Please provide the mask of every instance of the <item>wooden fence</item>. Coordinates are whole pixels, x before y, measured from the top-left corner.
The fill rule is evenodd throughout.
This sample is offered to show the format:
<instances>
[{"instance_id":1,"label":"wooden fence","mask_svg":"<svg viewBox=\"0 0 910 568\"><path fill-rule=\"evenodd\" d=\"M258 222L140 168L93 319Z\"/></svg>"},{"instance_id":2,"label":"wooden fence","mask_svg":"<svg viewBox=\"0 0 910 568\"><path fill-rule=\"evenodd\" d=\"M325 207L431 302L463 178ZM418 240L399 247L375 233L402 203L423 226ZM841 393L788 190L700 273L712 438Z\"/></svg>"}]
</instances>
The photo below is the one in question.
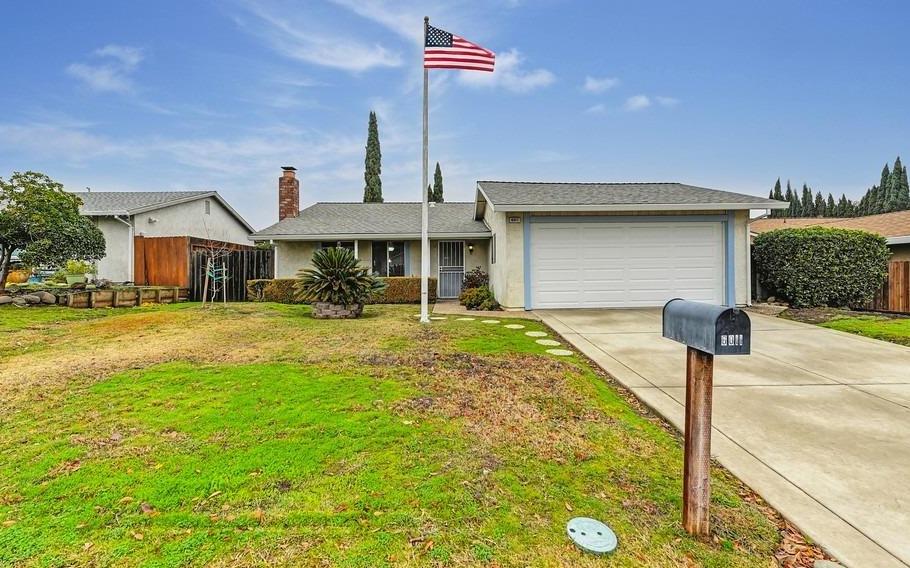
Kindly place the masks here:
<instances>
[{"instance_id":1,"label":"wooden fence","mask_svg":"<svg viewBox=\"0 0 910 568\"><path fill-rule=\"evenodd\" d=\"M227 301L247 301L247 280L274 278L273 250L253 249L249 250L236 250L220 254L216 262L219 268L223 265L227 276L224 286ZM202 301L204 292L206 280L206 272L209 254L204 248L192 251L191 267L190 298L194 301ZM214 301L221 301L225 299L219 292ZM212 299L212 285L210 281L208 297Z\"/></svg>"},{"instance_id":2,"label":"wooden fence","mask_svg":"<svg viewBox=\"0 0 910 568\"><path fill-rule=\"evenodd\" d=\"M901 313L910 313L910 261L894 261L889 264L889 272L888 277L881 289L875 296L869 309Z\"/></svg>"},{"instance_id":3,"label":"wooden fence","mask_svg":"<svg viewBox=\"0 0 910 568\"><path fill-rule=\"evenodd\" d=\"M136 236L134 240L134 282L141 286L188 286L190 237L148 237Z\"/></svg>"},{"instance_id":4,"label":"wooden fence","mask_svg":"<svg viewBox=\"0 0 910 568\"><path fill-rule=\"evenodd\" d=\"M134 282L140 286L175 286L188 289L188 298L194 301L202 301L205 283L206 259L213 255L217 256L219 267L223 261L228 278L226 283L227 301L246 301L246 281L252 279L269 279L274 277L273 251L250 246L185 236L171 237L148 237L136 236L134 242ZM219 294L217 300L224 298Z\"/></svg>"},{"instance_id":5,"label":"wooden fence","mask_svg":"<svg viewBox=\"0 0 910 568\"><path fill-rule=\"evenodd\" d=\"M136 288L100 290L89 290L67 294L59 303L74 308L132 307L150 303L167 304L187 299L187 290L176 287L170 288L151 288L136 287Z\"/></svg>"}]
</instances>

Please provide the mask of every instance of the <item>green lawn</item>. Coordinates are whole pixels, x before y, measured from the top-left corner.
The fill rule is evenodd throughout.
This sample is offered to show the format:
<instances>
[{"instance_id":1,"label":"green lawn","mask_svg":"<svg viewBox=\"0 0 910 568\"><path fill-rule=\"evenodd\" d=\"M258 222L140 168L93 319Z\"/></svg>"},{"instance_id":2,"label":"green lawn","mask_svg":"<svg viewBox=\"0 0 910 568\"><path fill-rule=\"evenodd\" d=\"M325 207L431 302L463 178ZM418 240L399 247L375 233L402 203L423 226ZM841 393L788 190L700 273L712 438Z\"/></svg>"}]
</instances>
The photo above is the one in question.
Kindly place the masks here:
<instances>
[{"instance_id":1,"label":"green lawn","mask_svg":"<svg viewBox=\"0 0 910 568\"><path fill-rule=\"evenodd\" d=\"M868 315L870 316L846 317L837 317L821 324L824 327L857 334L873 338L910 346L910 318L893 318L884 316Z\"/></svg>"},{"instance_id":2,"label":"green lawn","mask_svg":"<svg viewBox=\"0 0 910 568\"><path fill-rule=\"evenodd\" d=\"M540 323L517 320L525 330L451 318L422 327L413 306L370 306L358 321L315 321L306 307L269 304L233 304L213 309L187 304L154 308L88 311L54 308L19 310L0 308L0 526L0 566L387 566L646 566L771 567L781 541L777 523L742 485L722 470L714 470L713 539L691 539L680 528L682 454L678 438L658 421L639 413L580 357L554 358L523 332L546 329ZM606 519L618 532L620 548L609 560L582 555L566 541L564 523L576 514Z\"/></svg>"}]
</instances>

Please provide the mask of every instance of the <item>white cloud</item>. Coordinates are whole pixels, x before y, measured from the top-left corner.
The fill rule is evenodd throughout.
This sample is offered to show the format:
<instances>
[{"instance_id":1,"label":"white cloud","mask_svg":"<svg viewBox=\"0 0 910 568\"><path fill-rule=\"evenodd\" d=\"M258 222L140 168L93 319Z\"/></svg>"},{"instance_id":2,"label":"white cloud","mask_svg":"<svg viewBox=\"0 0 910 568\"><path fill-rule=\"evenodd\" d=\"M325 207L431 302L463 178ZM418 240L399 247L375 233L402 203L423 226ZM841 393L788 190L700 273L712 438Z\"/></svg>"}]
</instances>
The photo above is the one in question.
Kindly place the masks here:
<instances>
[{"instance_id":1,"label":"white cloud","mask_svg":"<svg viewBox=\"0 0 910 568\"><path fill-rule=\"evenodd\" d=\"M651 99L645 95L636 95L626 99L624 106L625 110L630 111L638 111L646 109L652 105Z\"/></svg>"},{"instance_id":2,"label":"white cloud","mask_svg":"<svg viewBox=\"0 0 910 568\"><path fill-rule=\"evenodd\" d=\"M607 110L606 105L602 103L597 104L593 105L586 109L585 112L589 114L604 114Z\"/></svg>"},{"instance_id":3,"label":"white cloud","mask_svg":"<svg viewBox=\"0 0 910 568\"><path fill-rule=\"evenodd\" d=\"M676 98L663 96L656 96L655 101L660 105L666 107L673 107L678 105L680 101Z\"/></svg>"},{"instance_id":4,"label":"white cloud","mask_svg":"<svg viewBox=\"0 0 910 568\"><path fill-rule=\"evenodd\" d=\"M383 0L332 0L332 2L351 11L364 18L371 20L420 45L423 37L423 15L420 6L405 7L399 3L392 4Z\"/></svg>"},{"instance_id":5,"label":"white cloud","mask_svg":"<svg viewBox=\"0 0 910 568\"><path fill-rule=\"evenodd\" d=\"M590 93L602 93L613 88L619 84L619 79L610 77L600 78L595 78L587 75L583 86L583 90Z\"/></svg>"},{"instance_id":6,"label":"white cloud","mask_svg":"<svg viewBox=\"0 0 910 568\"><path fill-rule=\"evenodd\" d=\"M139 48L128 46L110 44L99 49L94 52L95 56L108 57L112 57L119 60L123 66L131 69L136 67L144 58L143 50Z\"/></svg>"},{"instance_id":7,"label":"white cloud","mask_svg":"<svg viewBox=\"0 0 910 568\"><path fill-rule=\"evenodd\" d=\"M67 74L83 82L85 86L92 90L100 92L112 92L125 93L132 90L132 82L125 75L123 71L114 67L105 65L97 66L79 63L73 63L66 68Z\"/></svg>"},{"instance_id":8,"label":"white cloud","mask_svg":"<svg viewBox=\"0 0 910 568\"><path fill-rule=\"evenodd\" d=\"M523 67L524 59L518 50L514 48L496 56L495 69L493 73L481 72L462 71L458 78L460 83L474 87L501 87L514 92L523 93L551 85L556 79L555 75L548 70L544 69L525 70Z\"/></svg>"},{"instance_id":9,"label":"white cloud","mask_svg":"<svg viewBox=\"0 0 910 568\"><path fill-rule=\"evenodd\" d=\"M276 15L254 2L246 2L246 7L255 18L252 23L242 18L234 18L239 26L262 40L277 52L287 57L312 64L339 69L351 72L360 72L379 67L398 67L402 65L402 58L399 53L392 51L377 43L371 44L361 42L337 29L327 33L315 30L317 27L311 19L301 18L293 21L285 15Z\"/></svg>"},{"instance_id":10,"label":"white cloud","mask_svg":"<svg viewBox=\"0 0 910 568\"><path fill-rule=\"evenodd\" d=\"M129 75L144 58L142 50L134 47L110 44L94 51L93 55L104 60L104 62L95 64L83 63L73 63L66 68L67 74L83 82L85 86L94 91L101 92L108 92L127 93L133 91L133 85Z\"/></svg>"}]
</instances>

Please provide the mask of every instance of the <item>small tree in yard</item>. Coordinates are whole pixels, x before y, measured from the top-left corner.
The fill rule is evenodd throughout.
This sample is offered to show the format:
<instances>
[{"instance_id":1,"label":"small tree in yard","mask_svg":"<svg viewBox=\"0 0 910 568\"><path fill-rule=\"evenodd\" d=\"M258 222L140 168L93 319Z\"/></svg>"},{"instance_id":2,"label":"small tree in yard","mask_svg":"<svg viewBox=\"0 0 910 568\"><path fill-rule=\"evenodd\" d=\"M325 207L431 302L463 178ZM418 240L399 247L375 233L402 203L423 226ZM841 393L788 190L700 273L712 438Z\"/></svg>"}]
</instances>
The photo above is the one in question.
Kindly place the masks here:
<instances>
[{"instance_id":1,"label":"small tree in yard","mask_svg":"<svg viewBox=\"0 0 910 568\"><path fill-rule=\"evenodd\" d=\"M301 270L295 287L297 300L314 303L314 315L318 318L357 318L362 312L363 304L366 300L385 289L386 283L371 274L368 268L361 266L351 250L338 247L331 247L318 250L314 253L312 261L314 268Z\"/></svg>"},{"instance_id":2,"label":"small tree in yard","mask_svg":"<svg viewBox=\"0 0 910 568\"><path fill-rule=\"evenodd\" d=\"M69 260L95 261L105 257L105 241L102 233L88 218L79 214L80 199L76 196L65 192L63 186L42 173L28 171L23 173L14 172L8 181L0 179L0 290L5 287L13 251L21 250L20 259L28 265L62 265Z\"/></svg>"},{"instance_id":3,"label":"small tree in yard","mask_svg":"<svg viewBox=\"0 0 910 568\"><path fill-rule=\"evenodd\" d=\"M771 293L790 302L795 307L859 307L871 300L887 276L890 253L884 237L864 231L819 227L774 230L758 235L753 243L753 256L759 280Z\"/></svg>"}]
</instances>

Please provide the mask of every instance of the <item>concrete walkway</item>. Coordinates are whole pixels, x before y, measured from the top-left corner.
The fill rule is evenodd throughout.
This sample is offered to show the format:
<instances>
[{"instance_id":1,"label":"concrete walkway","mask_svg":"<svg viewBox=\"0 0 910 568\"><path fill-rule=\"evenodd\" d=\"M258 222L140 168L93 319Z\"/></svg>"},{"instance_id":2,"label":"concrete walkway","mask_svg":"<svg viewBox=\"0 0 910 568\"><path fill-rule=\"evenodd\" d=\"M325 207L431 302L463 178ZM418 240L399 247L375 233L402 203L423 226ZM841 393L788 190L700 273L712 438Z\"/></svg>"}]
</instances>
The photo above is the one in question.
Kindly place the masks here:
<instances>
[{"instance_id":1,"label":"concrete walkway","mask_svg":"<svg viewBox=\"0 0 910 568\"><path fill-rule=\"evenodd\" d=\"M752 313L752 356L716 357L712 454L784 515L846 565L855 568L910 567L910 348ZM541 319L633 392L638 398L682 430L685 393L685 347L661 337L661 310L538 310Z\"/></svg>"}]
</instances>

